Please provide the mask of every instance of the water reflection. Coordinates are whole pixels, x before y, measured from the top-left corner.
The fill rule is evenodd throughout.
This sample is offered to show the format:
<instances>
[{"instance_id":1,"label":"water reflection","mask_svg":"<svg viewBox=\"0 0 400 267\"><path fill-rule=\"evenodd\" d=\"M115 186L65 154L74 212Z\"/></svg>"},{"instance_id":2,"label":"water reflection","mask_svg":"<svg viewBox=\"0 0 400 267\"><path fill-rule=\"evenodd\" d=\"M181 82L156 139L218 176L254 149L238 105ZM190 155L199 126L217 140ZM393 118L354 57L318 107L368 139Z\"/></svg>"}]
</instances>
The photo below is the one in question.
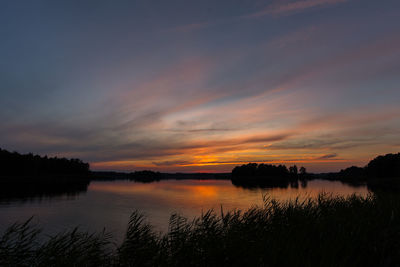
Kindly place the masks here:
<instances>
[{"instance_id":1,"label":"water reflection","mask_svg":"<svg viewBox=\"0 0 400 267\"><path fill-rule=\"evenodd\" d=\"M40 201L46 199L58 198L63 197L74 197L87 191L89 183L89 181L82 181L84 182L62 183L42 183L38 182L32 183L28 183L24 182L20 183L0 183L0 203L7 203L16 201L20 202L33 201Z\"/></svg>"},{"instance_id":2,"label":"water reflection","mask_svg":"<svg viewBox=\"0 0 400 267\"><path fill-rule=\"evenodd\" d=\"M282 187L254 187L232 186L231 181L221 180L186 180L180 181L172 180L150 183L134 183L127 181L96 183L90 184L89 191L93 191L120 194L143 195L154 200L158 203L193 205L198 205L205 204L204 208L208 208L223 205L228 207L239 208L248 207L255 204L262 204L262 200L261 196L265 194L282 201L292 199L298 197L302 198L315 197L320 193L326 193L335 196L347 196L353 194L364 195L368 194L368 189L364 186L360 186L356 187L335 181L312 180L300 187L296 186Z\"/></svg>"},{"instance_id":3,"label":"water reflection","mask_svg":"<svg viewBox=\"0 0 400 267\"><path fill-rule=\"evenodd\" d=\"M345 196L353 194L365 195L369 193L366 187L354 187L337 182L317 180L309 181L307 187L269 188L255 188L249 189L233 186L230 180L164 180L159 182L149 183L141 183L126 181L113 181L91 182L85 194L79 194L72 198L57 198L39 202L23 202L13 201L5 203L0 203L0 230L16 221L24 221L34 214L36 220L44 229L45 233L56 233L65 229L80 226L83 230L96 231L101 231L104 227L114 235L117 241L121 241L130 215L133 210L143 211L155 228L161 231L166 231L171 213L176 212L190 218L197 216L203 211L210 209L220 211L222 205L223 210L240 209L246 209L255 205L263 205L262 198L264 194L281 201L302 197L316 197L321 191L337 196Z\"/></svg>"}]
</instances>

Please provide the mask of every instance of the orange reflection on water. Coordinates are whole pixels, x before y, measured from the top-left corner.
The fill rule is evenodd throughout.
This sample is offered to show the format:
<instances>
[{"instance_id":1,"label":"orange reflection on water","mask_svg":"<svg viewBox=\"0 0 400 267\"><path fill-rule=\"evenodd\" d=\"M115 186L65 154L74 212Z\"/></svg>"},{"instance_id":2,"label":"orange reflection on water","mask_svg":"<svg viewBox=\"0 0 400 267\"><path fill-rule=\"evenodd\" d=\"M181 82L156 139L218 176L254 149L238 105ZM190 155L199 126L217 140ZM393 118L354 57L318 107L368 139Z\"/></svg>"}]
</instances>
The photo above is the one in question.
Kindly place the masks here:
<instances>
[{"instance_id":1,"label":"orange reflection on water","mask_svg":"<svg viewBox=\"0 0 400 267\"><path fill-rule=\"evenodd\" d=\"M194 215L198 215L201 210L212 209L220 209L221 205L226 209L246 209L255 205L263 206L263 196L266 195L270 198L282 201L293 200L297 198L301 199L317 197L321 193L326 193L335 196L348 196L352 194L367 195L368 191L366 187L352 187L339 182L323 181L310 181L306 187L291 188L247 189L239 187L233 186L229 180L164 180L164 181L149 183L140 183L125 181L103 182L95 182L90 184L89 191L94 191L115 194L120 194L135 197L135 201L143 201L148 204L157 206L157 208L166 207L176 211L182 211L189 210L191 213L195 211Z\"/></svg>"},{"instance_id":2,"label":"orange reflection on water","mask_svg":"<svg viewBox=\"0 0 400 267\"><path fill-rule=\"evenodd\" d=\"M120 213L126 215L126 221L130 213L134 210L138 210L144 213L151 223L158 229L163 231L167 231L169 218L172 213L178 213L190 219L197 217L205 211L212 209L218 214L222 208L224 212L236 209L244 210L256 206L262 207L264 205L263 200L263 196L267 196L271 199L275 199L279 201L295 200L298 196L300 200L307 198L315 198L320 192L325 192L334 196L347 196L352 194L367 195L368 191L366 187L352 187L338 182L313 180L309 182L306 188L298 187L299 188L246 189L232 185L231 180L163 180L159 182L147 183L140 183L127 181L93 182L89 185L88 194L94 198L107 199L104 205L108 205Z\"/></svg>"},{"instance_id":3,"label":"orange reflection on water","mask_svg":"<svg viewBox=\"0 0 400 267\"><path fill-rule=\"evenodd\" d=\"M181 181L169 180L167 181L149 183L139 183L126 181L104 182L90 184L89 189L90 191L106 192L116 194L127 194L141 196L147 199L158 202L161 205L182 205L195 206L201 203L211 205L218 202L220 198L229 195L234 195L235 191L235 187L231 185L230 181L212 181L190 180Z\"/></svg>"},{"instance_id":4,"label":"orange reflection on water","mask_svg":"<svg viewBox=\"0 0 400 267\"><path fill-rule=\"evenodd\" d=\"M195 195L193 196L208 198L215 198L218 194L218 187L214 186L206 185L208 186L199 185L197 186L183 186L179 189L186 190L187 190L188 193L193 194Z\"/></svg>"}]
</instances>

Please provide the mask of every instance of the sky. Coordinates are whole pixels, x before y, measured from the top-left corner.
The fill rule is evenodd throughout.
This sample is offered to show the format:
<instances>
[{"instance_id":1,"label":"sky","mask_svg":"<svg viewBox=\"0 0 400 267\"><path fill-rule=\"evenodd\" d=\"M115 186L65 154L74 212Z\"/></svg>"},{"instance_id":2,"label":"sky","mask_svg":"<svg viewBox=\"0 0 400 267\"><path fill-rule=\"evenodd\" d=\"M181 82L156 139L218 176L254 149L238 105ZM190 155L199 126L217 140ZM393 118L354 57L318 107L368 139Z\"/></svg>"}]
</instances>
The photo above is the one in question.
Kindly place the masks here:
<instances>
[{"instance_id":1,"label":"sky","mask_svg":"<svg viewBox=\"0 0 400 267\"><path fill-rule=\"evenodd\" d=\"M352 165L363 166L376 155L400 152L400 0L300 0L150 1L58 1L2 0L0 4L0 147L7 150L44 155L79 158L90 163L92 170L130 171L148 169L167 172L229 172L234 166L251 162L305 166L309 172L336 171Z\"/></svg>"}]
</instances>

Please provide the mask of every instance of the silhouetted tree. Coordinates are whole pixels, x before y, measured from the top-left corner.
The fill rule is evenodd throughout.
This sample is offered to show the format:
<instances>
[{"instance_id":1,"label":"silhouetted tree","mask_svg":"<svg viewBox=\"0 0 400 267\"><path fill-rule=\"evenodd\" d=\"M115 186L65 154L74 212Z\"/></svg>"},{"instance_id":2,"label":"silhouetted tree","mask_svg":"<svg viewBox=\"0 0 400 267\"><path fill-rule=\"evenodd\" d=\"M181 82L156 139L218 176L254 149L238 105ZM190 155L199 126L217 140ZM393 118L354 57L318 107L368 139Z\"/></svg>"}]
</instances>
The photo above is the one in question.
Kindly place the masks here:
<instances>
[{"instance_id":1,"label":"silhouetted tree","mask_svg":"<svg viewBox=\"0 0 400 267\"><path fill-rule=\"evenodd\" d=\"M400 167L400 153L395 154L388 154L379 156L370 161L365 167L359 167L353 166L343 169L336 173L319 174L318 177L330 180L338 180L353 185L367 184L368 188L373 191L381 190L398 191L400 190Z\"/></svg>"},{"instance_id":2,"label":"silhouetted tree","mask_svg":"<svg viewBox=\"0 0 400 267\"><path fill-rule=\"evenodd\" d=\"M368 179L367 183L368 189L375 192L386 191L400 192L400 153L396 154L387 154L383 156L379 156L369 162L365 169L366 174Z\"/></svg>"},{"instance_id":3,"label":"silhouetted tree","mask_svg":"<svg viewBox=\"0 0 400 267\"><path fill-rule=\"evenodd\" d=\"M85 163L78 159L71 159L33 155L32 153L26 154L21 154L0 149L0 198L18 198L42 196L48 196L64 194L75 194L86 190L90 180L89 164Z\"/></svg>"},{"instance_id":4,"label":"silhouetted tree","mask_svg":"<svg viewBox=\"0 0 400 267\"><path fill-rule=\"evenodd\" d=\"M343 169L339 172L339 176L343 179L361 179L365 178L365 168L364 168L353 166L350 167L345 169Z\"/></svg>"},{"instance_id":5,"label":"silhouetted tree","mask_svg":"<svg viewBox=\"0 0 400 267\"><path fill-rule=\"evenodd\" d=\"M289 167L289 173L293 176L297 176L298 174L298 169L296 165Z\"/></svg>"},{"instance_id":6,"label":"silhouetted tree","mask_svg":"<svg viewBox=\"0 0 400 267\"><path fill-rule=\"evenodd\" d=\"M374 159L370 161L366 167L366 173L368 177L381 178L400 178L400 153L396 153L398 154L387 154L383 156L379 156Z\"/></svg>"},{"instance_id":7,"label":"silhouetted tree","mask_svg":"<svg viewBox=\"0 0 400 267\"><path fill-rule=\"evenodd\" d=\"M0 149L0 175L7 176L36 176L58 174L64 174L73 175L77 174L81 175L85 175L89 174L89 164L83 162L79 159L54 158L42 157L38 155L34 155L31 153L23 155L16 152L12 153L2 149Z\"/></svg>"}]
</instances>

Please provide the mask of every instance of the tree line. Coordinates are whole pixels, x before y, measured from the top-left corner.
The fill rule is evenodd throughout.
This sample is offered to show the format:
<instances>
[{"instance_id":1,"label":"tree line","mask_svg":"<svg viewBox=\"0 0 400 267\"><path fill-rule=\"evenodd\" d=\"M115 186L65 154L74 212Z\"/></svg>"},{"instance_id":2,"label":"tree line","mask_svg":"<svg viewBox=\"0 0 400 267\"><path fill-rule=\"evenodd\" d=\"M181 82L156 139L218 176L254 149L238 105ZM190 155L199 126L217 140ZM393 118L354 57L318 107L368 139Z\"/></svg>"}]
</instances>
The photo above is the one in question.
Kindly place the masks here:
<instances>
[{"instance_id":1,"label":"tree line","mask_svg":"<svg viewBox=\"0 0 400 267\"><path fill-rule=\"evenodd\" d=\"M369 162L366 166L362 167L358 167L354 166L341 170L338 174L338 176L344 179L354 179L356 178L360 180L364 180L378 178L393 178L400 177L400 153L395 154L391 154L381 155L375 158Z\"/></svg>"},{"instance_id":2,"label":"tree line","mask_svg":"<svg viewBox=\"0 0 400 267\"><path fill-rule=\"evenodd\" d=\"M232 171L231 175L232 183L236 185L248 187L287 187L290 185L296 185L296 181L305 184L307 180L316 179L336 180L353 185L366 184L370 190L400 190L400 153L392 154L381 155L371 160L366 166L362 167L352 166L335 173L313 174L309 174L303 166L299 168L295 165L288 168L283 165L277 165L250 163L235 167Z\"/></svg>"},{"instance_id":3,"label":"tree line","mask_svg":"<svg viewBox=\"0 0 400 267\"><path fill-rule=\"evenodd\" d=\"M59 175L89 175L89 164L79 159L71 159L43 156L35 155L31 153L27 154L22 154L15 152L10 152L0 148L0 160L1 176L28 176Z\"/></svg>"}]
</instances>

